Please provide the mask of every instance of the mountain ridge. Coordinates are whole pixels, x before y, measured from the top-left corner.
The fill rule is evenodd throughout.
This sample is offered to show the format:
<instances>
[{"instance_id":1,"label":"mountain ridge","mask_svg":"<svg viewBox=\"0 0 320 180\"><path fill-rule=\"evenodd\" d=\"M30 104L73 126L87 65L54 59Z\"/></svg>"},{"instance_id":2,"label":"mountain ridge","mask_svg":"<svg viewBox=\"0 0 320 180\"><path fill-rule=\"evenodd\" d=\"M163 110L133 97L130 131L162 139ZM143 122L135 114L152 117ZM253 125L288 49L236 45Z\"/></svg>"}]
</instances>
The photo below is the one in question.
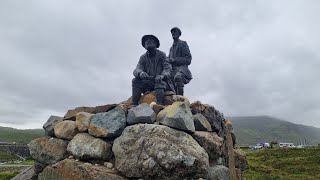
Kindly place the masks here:
<instances>
[{"instance_id":1,"label":"mountain ridge","mask_svg":"<svg viewBox=\"0 0 320 180\"><path fill-rule=\"evenodd\" d=\"M247 116L231 117L227 117L233 124L234 132L237 138L237 145L242 146L246 146L253 145L257 143L274 141L281 142L289 142L297 144L295 145L301 144L314 145L318 145L320 142L320 128L299 124L292 123L287 121L269 116Z\"/></svg>"}]
</instances>

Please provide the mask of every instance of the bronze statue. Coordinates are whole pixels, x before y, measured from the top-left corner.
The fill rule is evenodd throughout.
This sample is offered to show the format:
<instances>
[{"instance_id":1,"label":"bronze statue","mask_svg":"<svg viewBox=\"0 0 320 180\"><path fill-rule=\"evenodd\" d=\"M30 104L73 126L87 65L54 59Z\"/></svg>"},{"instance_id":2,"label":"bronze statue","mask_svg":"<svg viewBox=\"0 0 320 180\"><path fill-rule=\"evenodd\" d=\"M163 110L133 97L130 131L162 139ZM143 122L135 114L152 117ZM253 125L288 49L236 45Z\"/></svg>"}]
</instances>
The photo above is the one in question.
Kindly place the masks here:
<instances>
[{"instance_id":1,"label":"bronze statue","mask_svg":"<svg viewBox=\"0 0 320 180\"><path fill-rule=\"evenodd\" d=\"M155 90L156 95L157 103L163 105L164 101L165 90L169 87L165 80L170 78L171 66L164 52L157 49L160 45L158 38L153 35L146 35L142 37L142 46L148 51L141 56L137 66L133 73L135 77L132 81L132 100L134 105L138 105L139 99L140 101L141 94L146 92Z\"/></svg>"},{"instance_id":2,"label":"bronze statue","mask_svg":"<svg viewBox=\"0 0 320 180\"><path fill-rule=\"evenodd\" d=\"M186 84L190 82L192 78L192 75L188 67L191 63L192 58L187 42L179 39L180 35L182 34L180 29L176 27L175 27L171 29L171 32L173 40L173 44L171 48L170 47L169 57L169 61L172 65L173 70L172 77L171 77L173 82L174 82L175 91L177 95L183 95L184 93L184 84Z\"/></svg>"}]
</instances>

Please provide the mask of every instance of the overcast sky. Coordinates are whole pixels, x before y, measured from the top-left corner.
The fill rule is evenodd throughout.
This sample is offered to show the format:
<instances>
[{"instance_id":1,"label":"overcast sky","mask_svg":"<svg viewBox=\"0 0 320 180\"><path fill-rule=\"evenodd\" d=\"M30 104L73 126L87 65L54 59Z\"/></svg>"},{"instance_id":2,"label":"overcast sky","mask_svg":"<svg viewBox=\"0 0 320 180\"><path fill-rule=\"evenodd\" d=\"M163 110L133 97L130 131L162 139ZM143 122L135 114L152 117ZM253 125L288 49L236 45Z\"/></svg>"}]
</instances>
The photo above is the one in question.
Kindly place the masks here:
<instances>
[{"instance_id":1,"label":"overcast sky","mask_svg":"<svg viewBox=\"0 0 320 180\"><path fill-rule=\"evenodd\" d=\"M2 0L0 6L0 125L18 128L41 128L50 115L64 116L67 110L80 106L94 106L120 102L130 97L132 73L140 56L146 51L141 45L141 37L146 34L155 34L160 40L160 49L167 54L172 43L170 29L177 25L182 31L181 39L188 41L193 58L189 67L194 78L185 88L185 94L192 102L196 100L212 105L226 116L268 115L296 123L320 127L320 10L320 1L314 0L303 1L285 0L218 1L214 0L190 1L119 0L109 1L96 0L92 1L50 1L46 0L26 1Z\"/></svg>"}]
</instances>

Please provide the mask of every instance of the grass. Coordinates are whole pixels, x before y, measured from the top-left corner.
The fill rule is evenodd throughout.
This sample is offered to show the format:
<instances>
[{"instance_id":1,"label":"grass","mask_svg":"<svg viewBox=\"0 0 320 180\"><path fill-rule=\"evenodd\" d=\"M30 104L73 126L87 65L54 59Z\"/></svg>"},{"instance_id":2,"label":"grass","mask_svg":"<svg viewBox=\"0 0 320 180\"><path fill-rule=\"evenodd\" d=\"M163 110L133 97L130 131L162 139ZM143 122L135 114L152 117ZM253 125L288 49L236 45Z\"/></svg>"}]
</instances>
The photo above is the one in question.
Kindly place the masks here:
<instances>
[{"instance_id":1,"label":"grass","mask_svg":"<svg viewBox=\"0 0 320 180\"><path fill-rule=\"evenodd\" d=\"M0 162L2 162L13 161L17 159L18 158L14 155L4 152L0 151Z\"/></svg>"},{"instance_id":2,"label":"grass","mask_svg":"<svg viewBox=\"0 0 320 180\"><path fill-rule=\"evenodd\" d=\"M7 164L5 165L33 165L34 164L34 160L29 159L24 161L18 162L5 163Z\"/></svg>"},{"instance_id":3,"label":"grass","mask_svg":"<svg viewBox=\"0 0 320 180\"><path fill-rule=\"evenodd\" d=\"M319 147L315 148L311 148L299 149L295 148L289 149L270 149L260 150L256 152L251 152L247 153L247 159L249 163L249 170L246 171L245 174L246 179L253 180L261 180L268 179L281 180L308 179L313 180L320 179L320 148Z\"/></svg>"},{"instance_id":4,"label":"grass","mask_svg":"<svg viewBox=\"0 0 320 180\"><path fill-rule=\"evenodd\" d=\"M6 172L0 172L0 180L9 180L16 176L16 175L20 173L19 171L9 171L11 172L8 171Z\"/></svg>"}]
</instances>

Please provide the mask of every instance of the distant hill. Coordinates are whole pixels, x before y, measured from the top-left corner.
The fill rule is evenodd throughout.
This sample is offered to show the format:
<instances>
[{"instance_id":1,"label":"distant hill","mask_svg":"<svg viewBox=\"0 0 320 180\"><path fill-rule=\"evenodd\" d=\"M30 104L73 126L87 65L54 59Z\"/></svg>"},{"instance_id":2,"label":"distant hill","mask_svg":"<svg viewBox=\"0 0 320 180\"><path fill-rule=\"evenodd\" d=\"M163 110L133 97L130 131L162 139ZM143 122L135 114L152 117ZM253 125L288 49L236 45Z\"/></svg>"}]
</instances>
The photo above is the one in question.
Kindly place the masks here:
<instances>
[{"instance_id":1,"label":"distant hill","mask_svg":"<svg viewBox=\"0 0 320 180\"><path fill-rule=\"evenodd\" d=\"M225 119L230 119L232 122L235 134L237 138L237 145L241 146L245 146L252 145L262 142L278 141L279 142L289 142L298 145L302 142L306 142L307 145L316 145L320 144L320 128L315 128L315 127L296 124L271 117L267 116L250 116L248 117L228 117Z\"/></svg>"},{"instance_id":2,"label":"distant hill","mask_svg":"<svg viewBox=\"0 0 320 180\"><path fill-rule=\"evenodd\" d=\"M21 144L26 144L30 142L33 139L40 137L45 136L45 133L43 129L33 129L21 130L12 128L4 127L0 127L0 142L6 142L11 143L15 142Z\"/></svg>"}]
</instances>

